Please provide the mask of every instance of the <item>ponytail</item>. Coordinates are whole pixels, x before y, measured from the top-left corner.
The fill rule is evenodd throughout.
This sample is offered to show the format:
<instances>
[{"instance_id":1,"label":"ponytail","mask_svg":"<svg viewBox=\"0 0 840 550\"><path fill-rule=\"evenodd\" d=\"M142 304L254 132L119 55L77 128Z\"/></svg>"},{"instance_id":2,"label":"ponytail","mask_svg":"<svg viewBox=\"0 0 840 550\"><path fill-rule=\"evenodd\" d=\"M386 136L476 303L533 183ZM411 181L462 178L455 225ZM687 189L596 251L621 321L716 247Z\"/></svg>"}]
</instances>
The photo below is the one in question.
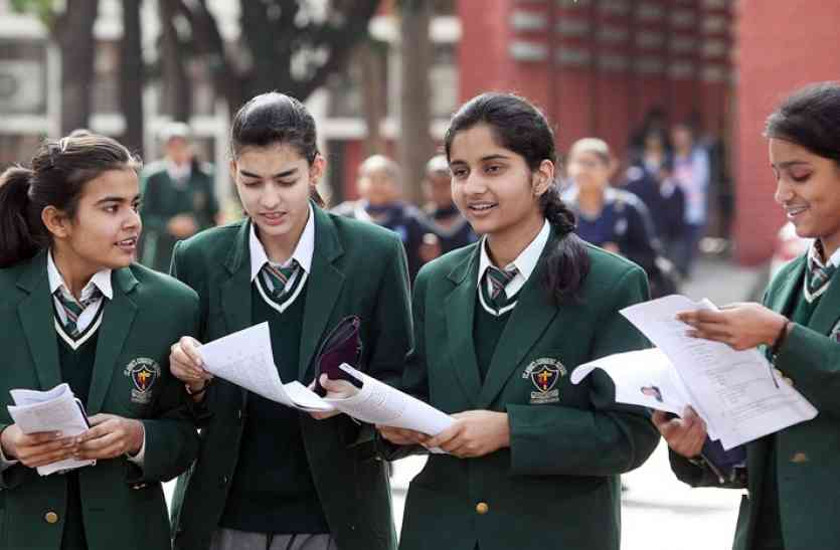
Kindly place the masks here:
<instances>
[{"instance_id":1,"label":"ponytail","mask_svg":"<svg viewBox=\"0 0 840 550\"><path fill-rule=\"evenodd\" d=\"M581 297L581 288L590 269L590 260L582 240L574 232L576 225L575 215L561 199L559 187L553 183L541 197L540 202L544 216L553 227L557 235L552 248L546 253L542 284L549 298L557 307L565 302L578 302Z\"/></svg>"},{"instance_id":2,"label":"ponytail","mask_svg":"<svg viewBox=\"0 0 840 550\"><path fill-rule=\"evenodd\" d=\"M29 169L21 167L11 167L0 175L0 268L5 268L24 260L32 258L40 249L39 238L43 233L38 226L32 228L31 219L31 206L29 198L29 192L34 172Z\"/></svg>"}]
</instances>

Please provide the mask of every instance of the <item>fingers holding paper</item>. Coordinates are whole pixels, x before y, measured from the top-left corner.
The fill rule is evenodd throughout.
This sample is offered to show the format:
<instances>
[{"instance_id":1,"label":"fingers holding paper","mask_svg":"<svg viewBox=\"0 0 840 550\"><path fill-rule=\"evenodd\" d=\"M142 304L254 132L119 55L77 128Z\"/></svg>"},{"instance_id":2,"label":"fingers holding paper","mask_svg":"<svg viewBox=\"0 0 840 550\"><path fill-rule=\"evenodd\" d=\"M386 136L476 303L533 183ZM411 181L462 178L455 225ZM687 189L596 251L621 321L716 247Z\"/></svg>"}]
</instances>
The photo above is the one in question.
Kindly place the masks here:
<instances>
[{"instance_id":1,"label":"fingers holding paper","mask_svg":"<svg viewBox=\"0 0 840 550\"><path fill-rule=\"evenodd\" d=\"M723 307L719 310L704 309L679 313L677 318L691 327L688 333L691 337L721 342L727 344L737 351L749 349L762 345L772 345L784 326L786 321L785 317L757 303L737 303Z\"/></svg>"},{"instance_id":2,"label":"fingers holding paper","mask_svg":"<svg viewBox=\"0 0 840 550\"><path fill-rule=\"evenodd\" d=\"M693 458L700 454L707 435L705 423L691 407L687 407L682 417L671 417L663 411L654 411L652 421L671 449L678 454L688 458Z\"/></svg>"},{"instance_id":3,"label":"fingers holding paper","mask_svg":"<svg viewBox=\"0 0 840 550\"><path fill-rule=\"evenodd\" d=\"M105 459L114 458L127 453L133 455L137 454L140 450L144 441L145 433L142 422L138 420L125 418L109 414L97 414L90 418L91 428L77 438L78 448L75 457L82 460L93 459Z\"/></svg>"},{"instance_id":4,"label":"fingers holding paper","mask_svg":"<svg viewBox=\"0 0 840 550\"><path fill-rule=\"evenodd\" d=\"M332 380L325 374L321 374L318 380L326 392L325 398L330 399L345 399L353 396L358 393L358 389L352 384L343 380ZM342 413L338 409L326 412L311 412L309 415L318 420L324 420L335 416ZM309 386L310 391L315 389L315 380Z\"/></svg>"},{"instance_id":5,"label":"fingers holding paper","mask_svg":"<svg viewBox=\"0 0 840 550\"><path fill-rule=\"evenodd\" d=\"M173 375L196 391L200 390L207 383L214 377L204 369L204 364L198 349L202 344L193 338L185 336L171 346L170 359L170 369Z\"/></svg>"},{"instance_id":6,"label":"fingers holding paper","mask_svg":"<svg viewBox=\"0 0 840 550\"><path fill-rule=\"evenodd\" d=\"M2 431L2 451L7 460L18 460L26 466L32 468L43 466L69 458L73 454L75 446L75 437L63 437L60 432L42 432L25 435L16 424L12 424Z\"/></svg>"},{"instance_id":7,"label":"fingers holding paper","mask_svg":"<svg viewBox=\"0 0 840 550\"><path fill-rule=\"evenodd\" d=\"M423 445L432 437L428 435L414 430L381 425L376 425L377 429L384 438L392 444L404 446L413 445Z\"/></svg>"},{"instance_id":8,"label":"fingers holding paper","mask_svg":"<svg viewBox=\"0 0 840 550\"><path fill-rule=\"evenodd\" d=\"M442 432L426 441L423 445L430 449L438 448L460 458L471 458L484 456L510 445L510 430L507 414L498 412L483 410L472 410L451 415L455 422Z\"/></svg>"}]
</instances>

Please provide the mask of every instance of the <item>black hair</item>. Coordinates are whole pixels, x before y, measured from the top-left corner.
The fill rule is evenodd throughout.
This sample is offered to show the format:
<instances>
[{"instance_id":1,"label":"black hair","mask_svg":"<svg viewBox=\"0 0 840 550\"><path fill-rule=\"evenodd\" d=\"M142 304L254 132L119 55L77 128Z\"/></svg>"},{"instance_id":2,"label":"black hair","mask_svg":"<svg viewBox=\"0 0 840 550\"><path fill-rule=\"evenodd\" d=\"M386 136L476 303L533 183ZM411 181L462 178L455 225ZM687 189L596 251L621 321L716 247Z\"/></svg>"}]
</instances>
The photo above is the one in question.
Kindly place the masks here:
<instances>
[{"instance_id":1,"label":"black hair","mask_svg":"<svg viewBox=\"0 0 840 550\"><path fill-rule=\"evenodd\" d=\"M132 155L127 148L112 138L89 133L77 133L57 141L46 141L39 148L31 161L31 167L17 166L9 168L0 175L0 268L8 267L33 257L40 250L49 246L51 242L51 236L40 217L47 206L53 206L71 218L75 217L80 199L86 183L111 170L132 170L136 172L141 168L141 161Z\"/></svg>"},{"instance_id":2,"label":"black hair","mask_svg":"<svg viewBox=\"0 0 840 550\"><path fill-rule=\"evenodd\" d=\"M784 100L778 108L767 118L764 135L768 138L780 139L794 143L821 157L833 160L840 166L840 91L840 84L833 82L823 82L806 86L798 90Z\"/></svg>"},{"instance_id":3,"label":"black hair","mask_svg":"<svg viewBox=\"0 0 840 550\"><path fill-rule=\"evenodd\" d=\"M444 139L444 144L447 161L451 159L452 142L457 134L481 124L487 125L491 130L498 144L522 157L532 172L536 171L545 159L557 164L557 158L554 134L545 116L527 100L512 94L486 93L475 97L463 105L453 116ZM576 226L575 214L562 202L559 184L555 180L540 198L540 206L545 217L555 229L558 238L554 247L546 253L543 285L551 300L558 305L567 300L579 301L581 288L590 268L590 260L582 240L574 233Z\"/></svg>"},{"instance_id":4,"label":"black hair","mask_svg":"<svg viewBox=\"0 0 840 550\"><path fill-rule=\"evenodd\" d=\"M303 104L293 97L274 91L255 96L241 107L233 119L230 140L231 155L236 159L245 147L265 147L277 144L286 144L294 147L307 162L311 166L319 154L315 121L313 117ZM316 189L312 187L311 198L320 206L325 206L325 202Z\"/></svg>"}]
</instances>

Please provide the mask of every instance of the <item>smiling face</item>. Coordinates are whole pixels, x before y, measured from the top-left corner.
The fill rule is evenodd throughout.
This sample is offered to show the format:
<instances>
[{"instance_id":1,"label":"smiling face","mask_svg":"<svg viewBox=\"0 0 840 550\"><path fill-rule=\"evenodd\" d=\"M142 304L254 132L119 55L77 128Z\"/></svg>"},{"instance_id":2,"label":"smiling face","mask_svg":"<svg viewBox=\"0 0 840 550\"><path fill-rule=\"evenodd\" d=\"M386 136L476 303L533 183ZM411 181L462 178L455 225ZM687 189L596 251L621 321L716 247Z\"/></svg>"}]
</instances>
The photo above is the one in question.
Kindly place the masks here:
<instances>
[{"instance_id":1,"label":"smiling face","mask_svg":"<svg viewBox=\"0 0 840 550\"><path fill-rule=\"evenodd\" d=\"M264 147L246 146L231 163L231 172L242 204L246 212L258 229L259 238L268 249L272 240L288 245L294 245L299 238L308 219L310 193L317 183L323 171L325 162L319 155L311 166L294 146L279 143Z\"/></svg>"},{"instance_id":2,"label":"smiling face","mask_svg":"<svg viewBox=\"0 0 840 550\"><path fill-rule=\"evenodd\" d=\"M75 215L70 217L52 207L47 207L42 216L53 238L53 245L56 255L60 256L77 277L84 279L103 269L115 269L128 266L134 259L142 224L138 213L139 201L139 184L137 174L132 170L109 170L84 184Z\"/></svg>"},{"instance_id":3,"label":"smiling face","mask_svg":"<svg viewBox=\"0 0 840 550\"><path fill-rule=\"evenodd\" d=\"M540 227L544 220L538 198L545 192L553 178L555 165L549 160L544 160L536 171L532 171L522 156L498 144L493 131L485 124L480 124L459 132L453 139L450 151L452 195L455 203L477 233L498 236L528 228Z\"/></svg>"},{"instance_id":4,"label":"smiling face","mask_svg":"<svg viewBox=\"0 0 840 550\"><path fill-rule=\"evenodd\" d=\"M797 236L820 239L828 257L840 246L840 167L834 160L819 156L792 142L772 137L769 141L769 151L770 163L777 182L775 200L784 208L787 219L795 225Z\"/></svg>"}]
</instances>

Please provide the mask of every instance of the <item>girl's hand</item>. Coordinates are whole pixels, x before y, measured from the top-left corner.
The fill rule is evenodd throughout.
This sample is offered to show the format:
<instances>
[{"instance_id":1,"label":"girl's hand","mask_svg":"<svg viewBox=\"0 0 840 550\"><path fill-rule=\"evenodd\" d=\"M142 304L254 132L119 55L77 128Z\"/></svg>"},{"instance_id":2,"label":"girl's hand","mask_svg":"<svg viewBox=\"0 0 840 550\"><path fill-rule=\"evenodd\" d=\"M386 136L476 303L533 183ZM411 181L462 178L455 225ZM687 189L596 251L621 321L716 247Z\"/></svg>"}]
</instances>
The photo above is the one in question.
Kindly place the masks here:
<instances>
[{"instance_id":1,"label":"girl's hand","mask_svg":"<svg viewBox=\"0 0 840 550\"><path fill-rule=\"evenodd\" d=\"M406 446L409 445L425 445L425 442L429 440L431 436L414 430L377 425L376 427L380 433L385 439L393 444Z\"/></svg>"},{"instance_id":2,"label":"girl's hand","mask_svg":"<svg viewBox=\"0 0 840 550\"><path fill-rule=\"evenodd\" d=\"M707 435L705 423L691 407L686 407L682 418L668 418L664 411L655 411L652 418L653 423L673 451L687 458L693 458L700 454Z\"/></svg>"},{"instance_id":3,"label":"girl's hand","mask_svg":"<svg viewBox=\"0 0 840 550\"><path fill-rule=\"evenodd\" d=\"M212 380L213 376L203 368L203 362L200 355L197 350L201 343L190 337L182 337L179 341L171 346L170 361L170 370L174 376L189 386L191 392L194 393L200 392Z\"/></svg>"},{"instance_id":4,"label":"girl's hand","mask_svg":"<svg viewBox=\"0 0 840 550\"><path fill-rule=\"evenodd\" d=\"M700 310L685 312L678 314L677 319L687 324L692 328L688 331L689 336L725 343L737 350L743 350L750 349L763 344L770 346L776 341L787 321L785 317L757 303L739 303L725 306L720 311Z\"/></svg>"},{"instance_id":5,"label":"girl's hand","mask_svg":"<svg viewBox=\"0 0 840 550\"><path fill-rule=\"evenodd\" d=\"M8 460L18 460L26 466L32 468L43 466L69 458L73 455L76 445L76 437L63 437L60 432L43 432L25 435L16 424L12 424L3 430L0 436L0 442L4 456Z\"/></svg>"},{"instance_id":6,"label":"girl's hand","mask_svg":"<svg viewBox=\"0 0 840 550\"><path fill-rule=\"evenodd\" d=\"M339 399L343 399L354 396L358 393L358 389L350 383L344 380L330 380L326 374L321 374L319 378L320 384L327 391L325 398ZM335 410L327 412L311 412L310 416L318 420L324 420L341 414L341 411ZM315 382L313 381L308 388L314 391Z\"/></svg>"},{"instance_id":7,"label":"girl's hand","mask_svg":"<svg viewBox=\"0 0 840 550\"><path fill-rule=\"evenodd\" d=\"M126 418L109 414L97 414L90 418L91 428L77 437L78 447L75 457L82 460L115 458L124 454L136 455L141 449L145 435L143 424L139 420Z\"/></svg>"},{"instance_id":8,"label":"girl's hand","mask_svg":"<svg viewBox=\"0 0 840 550\"><path fill-rule=\"evenodd\" d=\"M507 414L485 410L471 410L452 415L455 420L454 424L436 436L427 440L423 445L428 448L438 448L460 458L471 458L484 456L502 448L510 446L510 430Z\"/></svg>"}]
</instances>

